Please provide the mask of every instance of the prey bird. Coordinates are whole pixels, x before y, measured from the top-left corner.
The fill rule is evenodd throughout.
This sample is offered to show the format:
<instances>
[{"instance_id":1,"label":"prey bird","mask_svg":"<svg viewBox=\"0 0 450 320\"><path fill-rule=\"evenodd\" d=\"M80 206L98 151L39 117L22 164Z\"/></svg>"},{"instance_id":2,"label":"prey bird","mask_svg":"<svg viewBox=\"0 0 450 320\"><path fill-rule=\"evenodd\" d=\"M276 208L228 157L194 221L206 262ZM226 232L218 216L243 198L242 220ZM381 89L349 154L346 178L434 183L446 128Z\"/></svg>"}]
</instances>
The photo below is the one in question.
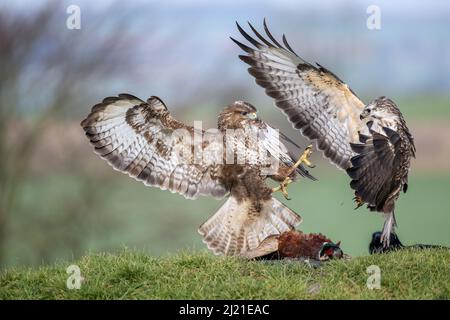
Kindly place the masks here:
<instances>
[{"instance_id":1,"label":"prey bird","mask_svg":"<svg viewBox=\"0 0 450 320\"><path fill-rule=\"evenodd\" d=\"M215 214L200 226L198 230L207 246L217 254L234 255L242 256L249 250L254 250L267 237L291 230L302 221L301 217L272 196L273 192L280 190L284 192L287 184L300 175L315 180L303 165L312 166L308 159L312 149L308 147L296 163L286 147L279 139L278 132L260 119L254 106L246 102L237 101L226 107L219 115L216 135L209 135L201 129L183 124L172 116L164 103L158 98L154 96L145 101L128 94L119 94L119 97L109 97L93 107L91 113L80 123L95 152L115 169L147 185L180 194L189 199L194 199L201 195L210 196L220 199L227 196L227 200ZM272 172L266 170L272 166L261 155L261 150L273 160L282 159ZM266 185L267 177L280 182L280 186L273 189ZM239 150L245 153L245 161L238 162ZM239 131L240 135L228 135L229 130ZM196 134L200 134L201 139L196 139ZM280 134L285 141L289 139Z\"/></svg>"},{"instance_id":2,"label":"prey bird","mask_svg":"<svg viewBox=\"0 0 450 320\"><path fill-rule=\"evenodd\" d=\"M395 203L402 191L406 193L408 186L408 175L411 157L415 156L414 140L399 109L393 101L385 97L378 98L367 104L361 101L348 85L329 70L319 64L314 65L309 63L296 54L283 35L281 44L270 32L264 19L264 28L266 36L261 35L249 22L250 28L256 36L251 36L237 23L238 30L250 44L247 45L231 38L246 54L238 57L250 66L248 71L255 79L257 84L264 88L266 93L275 100L275 104L287 117L290 123L305 136L315 142L318 149L337 167L346 171L352 180L350 185L355 191L355 199L358 208L365 203L371 211L379 212L386 216L381 239L384 245L389 245L390 234L394 233L396 224L394 213Z\"/></svg>"},{"instance_id":3,"label":"prey bird","mask_svg":"<svg viewBox=\"0 0 450 320\"><path fill-rule=\"evenodd\" d=\"M291 259L301 259L321 261L327 261L333 259L349 258L349 256L344 254L340 246L340 242L334 243L323 234L317 233L306 234L300 231L292 230L283 233L280 235L275 235L268 237L261 243L259 247L246 253L246 257L252 259L270 260Z\"/></svg>"}]
</instances>

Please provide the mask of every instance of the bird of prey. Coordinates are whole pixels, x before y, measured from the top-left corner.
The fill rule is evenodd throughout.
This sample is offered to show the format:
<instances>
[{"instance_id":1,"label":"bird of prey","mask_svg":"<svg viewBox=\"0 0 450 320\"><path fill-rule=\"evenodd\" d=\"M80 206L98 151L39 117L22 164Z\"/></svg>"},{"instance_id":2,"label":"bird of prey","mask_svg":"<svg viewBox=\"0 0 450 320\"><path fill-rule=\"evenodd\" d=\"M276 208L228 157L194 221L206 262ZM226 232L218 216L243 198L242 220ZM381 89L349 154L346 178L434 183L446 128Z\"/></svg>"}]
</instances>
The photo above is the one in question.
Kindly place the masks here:
<instances>
[{"instance_id":1,"label":"bird of prey","mask_svg":"<svg viewBox=\"0 0 450 320\"><path fill-rule=\"evenodd\" d=\"M311 153L309 146L296 163L287 148L278 138L277 131L259 119L255 107L248 103L240 101L235 102L225 108L218 117L218 131L208 136L208 131L185 125L174 118L161 100L154 96L145 101L128 94L119 94L118 97L109 97L93 107L91 112L81 124L97 155L106 160L114 169L125 173L148 186L154 186L180 194L189 199L195 199L200 195L211 196L219 199L228 196L222 207L198 229L208 247L217 254L234 255L243 255L246 251L255 249L266 237L279 234L292 229L301 222L301 217L272 196L273 191L284 190L285 184L273 189L266 185L266 177L283 183L288 176L291 181L300 176L314 179L303 165L312 166L308 159ZM273 172L266 170L273 165L264 160L264 153L272 160L282 159ZM245 154L244 161L238 162L242 150ZM196 138L196 134L200 134L200 139Z\"/></svg>"},{"instance_id":2,"label":"bird of prey","mask_svg":"<svg viewBox=\"0 0 450 320\"><path fill-rule=\"evenodd\" d=\"M383 213L386 219L381 240L387 246L391 235L395 230L396 223L394 214L395 202L402 190L406 192L408 184L408 174L410 167L410 159L415 156L415 148L413 138L399 109L393 101L385 97L378 98L367 104L362 102L347 84L326 68L318 64L314 65L307 62L296 54L283 35L282 40L284 46L273 37L264 21L264 27L267 37L263 36L249 23L251 29L256 37L252 37L237 24L238 30L251 45L246 45L231 38L246 54L238 57L250 66L248 71L255 79L257 84L264 88L267 95L274 98L276 106L286 115L290 123L306 137L316 142L316 147L321 150L326 157L339 168L347 171L352 180L350 185L355 191L355 199L358 207L366 203L370 210Z\"/></svg>"}]
</instances>

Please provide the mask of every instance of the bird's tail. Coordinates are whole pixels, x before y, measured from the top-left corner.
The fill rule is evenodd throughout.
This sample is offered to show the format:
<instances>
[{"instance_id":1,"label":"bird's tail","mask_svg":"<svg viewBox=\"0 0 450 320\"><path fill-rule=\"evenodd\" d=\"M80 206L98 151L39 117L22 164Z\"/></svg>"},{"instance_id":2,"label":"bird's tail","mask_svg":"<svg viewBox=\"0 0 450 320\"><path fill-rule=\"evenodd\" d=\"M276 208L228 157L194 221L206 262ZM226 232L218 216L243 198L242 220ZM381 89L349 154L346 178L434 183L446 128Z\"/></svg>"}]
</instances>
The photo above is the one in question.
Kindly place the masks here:
<instances>
[{"instance_id":1,"label":"bird's tail","mask_svg":"<svg viewBox=\"0 0 450 320\"><path fill-rule=\"evenodd\" d=\"M216 254L246 256L249 251L254 250L268 237L272 235L278 235L286 231L291 230L302 221L301 217L293 211L274 198L265 201L261 201L261 207L257 211L250 201L239 201L231 195L224 204L215 214L199 227L198 232L202 235L204 243Z\"/></svg>"}]
</instances>

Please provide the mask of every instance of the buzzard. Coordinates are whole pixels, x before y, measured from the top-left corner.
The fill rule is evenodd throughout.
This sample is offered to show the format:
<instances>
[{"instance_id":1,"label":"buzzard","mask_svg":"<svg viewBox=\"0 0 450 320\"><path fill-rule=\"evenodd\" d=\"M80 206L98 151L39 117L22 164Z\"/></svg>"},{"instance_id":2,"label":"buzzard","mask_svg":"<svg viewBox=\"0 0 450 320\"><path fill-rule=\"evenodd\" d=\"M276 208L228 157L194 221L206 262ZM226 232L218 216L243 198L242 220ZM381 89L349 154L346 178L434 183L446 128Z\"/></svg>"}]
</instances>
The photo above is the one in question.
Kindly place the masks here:
<instances>
[{"instance_id":1,"label":"buzzard","mask_svg":"<svg viewBox=\"0 0 450 320\"><path fill-rule=\"evenodd\" d=\"M394 213L395 203L401 191L406 192L408 185L408 174L410 167L410 159L415 156L415 148L413 138L399 109L393 101L385 97L380 97L367 104L363 103L345 83L329 70L317 63L313 65L296 55L283 34L282 41L284 46L273 37L264 19L264 28L267 38L263 36L249 23L251 29L257 38L252 37L237 24L237 28L252 47L231 38L246 54L238 57L250 66L248 71L255 79L257 84L264 88L267 95L275 99L276 106L281 109L295 129L300 130L303 135L316 142L316 147L321 150L326 157L339 168L345 170L352 179L350 185L355 191L355 199L358 207L366 203L370 210L383 213L386 218L381 239L384 245L388 245L391 233L395 231L396 223Z\"/></svg>"},{"instance_id":2,"label":"buzzard","mask_svg":"<svg viewBox=\"0 0 450 320\"><path fill-rule=\"evenodd\" d=\"M217 254L234 255L244 255L246 251L255 249L266 237L279 234L292 229L301 222L302 218L271 195L275 190L285 190L286 176L289 183L300 175L314 180L303 164L312 166L308 160L311 150L307 148L296 164L286 146L280 142L276 131L258 118L256 108L248 103L240 101L235 102L225 108L218 117L218 129L213 133L183 124L174 118L160 99L154 96L145 101L128 94L119 94L118 97L109 97L93 107L91 113L80 123L96 154L107 161L112 167L147 185L180 194L189 199L194 199L201 195L211 196L219 199L228 196L222 207L198 229L208 247ZM266 185L267 177L282 183L279 187L272 189ZM264 154L271 160L276 160L277 166L265 160ZM244 152L245 161L238 157Z\"/></svg>"}]
</instances>

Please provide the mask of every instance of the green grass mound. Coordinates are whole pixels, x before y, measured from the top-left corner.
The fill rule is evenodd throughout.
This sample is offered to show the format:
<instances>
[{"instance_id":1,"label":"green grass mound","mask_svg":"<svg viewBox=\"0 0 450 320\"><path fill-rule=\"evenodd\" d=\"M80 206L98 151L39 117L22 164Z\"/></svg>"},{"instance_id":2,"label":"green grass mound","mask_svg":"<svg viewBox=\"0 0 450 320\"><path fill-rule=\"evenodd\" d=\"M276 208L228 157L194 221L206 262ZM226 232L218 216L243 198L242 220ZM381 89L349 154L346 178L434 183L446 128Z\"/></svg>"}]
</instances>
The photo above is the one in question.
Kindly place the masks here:
<instances>
[{"instance_id":1,"label":"green grass mound","mask_svg":"<svg viewBox=\"0 0 450 320\"><path fill-rule=\"evenodd\" d=\"M177 255L160 258L152 257L139 252L125 250L117 254L100 254L88 255L77 261L62 263L37 269L13 268L0 272L0 299L450 299L450 250L408 250L382 255L378 255L355 258L349 261L333 261L320 268L313 268L304 263L293 261L246 261L241 259L226 257L217 257L205 252L195 254L184 252ZM67 267L72 264L79 266L83 279L80 289L67 289L66 282L69 276L66 272ZM366 284L369 276L366 269L373 264L381 269L381 289L368 289Z\"/></svg>"}]
</instances>

